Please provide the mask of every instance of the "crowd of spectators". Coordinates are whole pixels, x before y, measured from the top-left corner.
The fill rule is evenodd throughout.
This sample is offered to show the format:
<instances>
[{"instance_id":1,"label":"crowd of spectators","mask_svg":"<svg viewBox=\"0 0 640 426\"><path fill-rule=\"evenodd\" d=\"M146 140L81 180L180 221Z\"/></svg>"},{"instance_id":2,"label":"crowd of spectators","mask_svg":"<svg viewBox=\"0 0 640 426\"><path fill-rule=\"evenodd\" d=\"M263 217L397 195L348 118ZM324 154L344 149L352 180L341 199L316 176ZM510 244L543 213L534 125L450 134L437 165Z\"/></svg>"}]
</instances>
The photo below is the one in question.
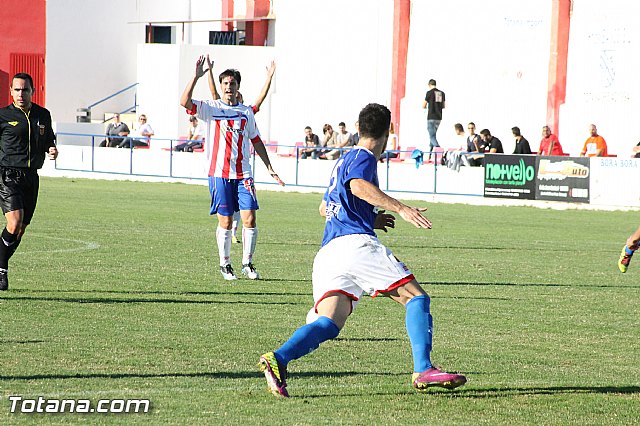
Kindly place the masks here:
<instances>
[{"instance_id":1,"label":"crowd of spectators","mask_svg":"<svg viewBox=\"0 0 640 426\"><path fill-rule=\"evenodd\" d=\"M338 126L338 131L334 131L332 124L325 124L323 127L323 134L322 139L314 133L310 126L305 127L305 134L303 146L299 151L300 158L304 160L308 158L326 160L336 160L341 156L345 149L356 145L359 140L358 126L358 122L355 123L356 133L348 132L345 122L340 122Z\"/></svg>"}]
</instances>

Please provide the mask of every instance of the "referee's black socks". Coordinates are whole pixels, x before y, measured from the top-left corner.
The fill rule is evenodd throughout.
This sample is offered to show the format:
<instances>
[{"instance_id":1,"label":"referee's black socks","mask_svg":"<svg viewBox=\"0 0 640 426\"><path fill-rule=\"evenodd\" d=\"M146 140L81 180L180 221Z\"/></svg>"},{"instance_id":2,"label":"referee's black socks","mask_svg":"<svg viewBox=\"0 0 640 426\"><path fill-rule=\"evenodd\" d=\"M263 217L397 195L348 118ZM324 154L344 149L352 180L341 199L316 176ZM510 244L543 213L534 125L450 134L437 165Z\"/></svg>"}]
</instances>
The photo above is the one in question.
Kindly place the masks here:
<instances>
[{"instance_id":1,"label":"referee's black socks","mask_svg":"<svg viewBox=\"0 0 640 426\"><path fill-rule=\"evenodd\" d=\"M8 261L15 252L19 243L19 241L16 234L10 233L5 227L2 232L1 237L2 241L0 243L0 269L8 269Z\"/></svg>"}]
</instances>

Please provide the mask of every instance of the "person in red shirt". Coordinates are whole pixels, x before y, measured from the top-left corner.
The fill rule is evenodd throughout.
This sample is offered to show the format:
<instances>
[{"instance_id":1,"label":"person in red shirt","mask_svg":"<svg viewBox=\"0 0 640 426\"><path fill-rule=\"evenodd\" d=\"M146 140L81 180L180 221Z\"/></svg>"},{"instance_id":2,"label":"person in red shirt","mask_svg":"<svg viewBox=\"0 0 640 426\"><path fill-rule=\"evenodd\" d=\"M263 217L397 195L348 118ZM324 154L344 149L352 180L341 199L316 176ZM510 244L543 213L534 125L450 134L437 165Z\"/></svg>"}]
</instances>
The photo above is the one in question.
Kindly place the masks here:
<instances>
[{"instance_id":1,"label":"person in red shirt","mask_svg":"<svg viewBox=\"0 0 640 426\"><path fill-rule=\"evenodd\" d=\"M562 147L556 135L552 134L550 127L545 125L542 129L542 138L540 144L538 155L547 156L560 156L564 155L563 152Z\"/></svg>"}]
</instances>

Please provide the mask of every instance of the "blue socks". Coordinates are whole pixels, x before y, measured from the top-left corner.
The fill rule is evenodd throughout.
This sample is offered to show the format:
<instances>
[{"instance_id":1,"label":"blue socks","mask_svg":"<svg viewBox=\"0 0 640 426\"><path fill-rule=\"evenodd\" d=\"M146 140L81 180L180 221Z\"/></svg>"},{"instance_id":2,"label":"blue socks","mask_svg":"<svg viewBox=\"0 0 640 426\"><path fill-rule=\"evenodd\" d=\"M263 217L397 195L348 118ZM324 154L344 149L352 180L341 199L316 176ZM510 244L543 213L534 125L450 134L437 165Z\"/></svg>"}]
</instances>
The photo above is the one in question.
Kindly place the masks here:
<instances>
[{"instance_id":1,"label":"blue socks","mask_svg":"<svg viewBox=\"0 0 640 426\"><path fill-rule=\"evenodd\" d=\"M274 353L276 358L279 363L285 366L291 361L299 358L309 353L318 348L320 344L328 340L336 338L339 334L340 330L336 324L328 317L320 316L316 321L298 328L288 340L278 349Z\"/></svg>"},{"instance_id":2,"label":"blue socks","mask_svg":"<svg viewBox=\"0 0 640 426\"><path fill-rule=\"evenodd\" d=\"M430 298L426 295L413 297L405 306L406 310L406 326L412 349L414 362L414 372L422 372L432 367L430 354L432 347L432 318L430 314ZM315 322L299 327L288 340L278 349L274 353L278 362L285 366L291 361L306 355L319 347L321 343L335 338L339 335L340 329L329 317L320 316Z\"/></svg>"},{"instance_id":3,"label":"blue socks","mask_svg":"<svg viewBox=\"0 0 640 426\"><path fill-rule=\"evenodd\" d=\"M625 244L625 253L630 256L632 256L633 255L635 251L634 250L630 250Z\"/></svg>"},{"instance_id":4,"label":"blue socks","mask_svg":"<svg viewBox=\"0 0 640 426\"><path fill-rule=\"evenodd\" d=\"M430 358L430 354L432 347L432 329L433 325L432 318L430 314L430 297L427 295L413 297L405 306L406 310L406 328L411 344L414 363L414 372L422 372L432 367Z\"/></svg>"}]
</instances>

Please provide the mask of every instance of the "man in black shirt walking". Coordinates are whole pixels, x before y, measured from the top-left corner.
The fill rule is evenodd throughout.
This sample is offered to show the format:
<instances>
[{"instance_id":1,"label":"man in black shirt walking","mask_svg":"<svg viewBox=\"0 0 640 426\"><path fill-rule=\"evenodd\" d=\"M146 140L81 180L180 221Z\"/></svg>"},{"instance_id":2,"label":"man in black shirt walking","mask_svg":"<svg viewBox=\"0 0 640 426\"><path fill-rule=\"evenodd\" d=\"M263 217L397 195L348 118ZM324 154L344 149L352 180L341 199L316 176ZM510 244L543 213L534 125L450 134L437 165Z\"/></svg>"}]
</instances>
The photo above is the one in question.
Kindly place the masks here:
<instances>
[{"instance_id":1,"label":"man in black shirt walking","mask_svg":"<svg viewBox=\"0 0 640 426\"><path fill-rule=\"evenodd\" d=\"M16 250L27 227L31 221L36 207L39 185L38 169L42 167L46 155L54 161L58 154L51 122L51 116L48 110L32 102L34 87L32 77L25 73L18 73L13 77L10 89L13 100L12 104L0 110L0 203L7 222L0 236L0 290L8 290L8 261Z\"/></svg>"},{"instance_id":2,"label":"man in black shirt walking","mask_svg":"<svg viewBox=\"0 0 640 426\"><path fill-rule=\"evenodd\" d=\"M429 159L431 158L431 154L434 148L440 146L437 140L436 134L442 119L442 111L445 107L445 93L437 88L435 79L430 79L428 85L430 90L426 93L424 102L423 103L423 109L428 108L427 119L427 128L430 140L430 148Z\"/></svg>"}]
</instances>

